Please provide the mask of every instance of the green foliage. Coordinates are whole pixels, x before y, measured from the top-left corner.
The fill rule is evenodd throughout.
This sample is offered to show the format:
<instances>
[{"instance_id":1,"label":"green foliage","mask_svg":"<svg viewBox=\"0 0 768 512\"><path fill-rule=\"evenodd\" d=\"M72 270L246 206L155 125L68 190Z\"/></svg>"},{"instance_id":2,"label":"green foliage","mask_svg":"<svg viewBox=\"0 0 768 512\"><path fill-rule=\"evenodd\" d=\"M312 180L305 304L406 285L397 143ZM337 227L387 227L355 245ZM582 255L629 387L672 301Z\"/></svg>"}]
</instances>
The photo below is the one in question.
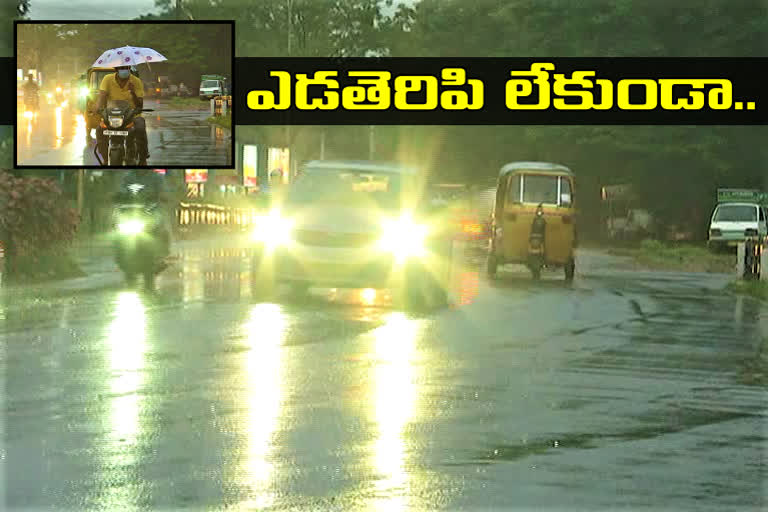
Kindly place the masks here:
<instances>
[{"instance_id":1,"label":"green foliage","mask_svg":"<svg viewBox=\"0 0 768 512\"><path fill-rule=\"evenodd\" d=\"M54 181L38 178L22 178L0 171L0 230L7 247L11 248L14 256L19 259L30 259L35 262L40 254L72 241L76 232L79 220L76 211L70 207L61 190Z\"/></svg>"}]
</instances>

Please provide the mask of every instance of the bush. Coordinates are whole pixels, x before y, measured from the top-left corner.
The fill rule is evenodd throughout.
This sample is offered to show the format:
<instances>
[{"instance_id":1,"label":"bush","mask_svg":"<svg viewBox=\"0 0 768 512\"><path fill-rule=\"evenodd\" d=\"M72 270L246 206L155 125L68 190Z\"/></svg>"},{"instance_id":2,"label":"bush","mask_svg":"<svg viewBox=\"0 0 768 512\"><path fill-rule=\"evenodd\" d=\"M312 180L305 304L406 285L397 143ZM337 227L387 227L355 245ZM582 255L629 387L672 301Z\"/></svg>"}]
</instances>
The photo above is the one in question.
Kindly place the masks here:
<instances>
[{"instance_id":1,"label":"bush","mask_svg":"<svg viewBox=\"0 0 768 512\"><path fill-rule=\"evenodd\" d=\"M665 247L663 243L657 240L650 239L646 239L641 242L641 249L647 251L653 251L651 252L661 251L665 249Z\"/></svg>"},{"instance_id":2,"label":"bush","mask_svg":"<svg viewBox=\"0 0 768 512\"><path fill-rule=\"evenodd\" d=\"M42 265L54 255L63 251L74 238L79 220L76 211L70 207L60 188L54 181L40 178L18 178L6 172L0 171L0 237L4 242L8 257L9 270L12 275L24 269L29 269ZM40 268L40 272L47 273L46 269Z\"/></svg>"}]
</instances>

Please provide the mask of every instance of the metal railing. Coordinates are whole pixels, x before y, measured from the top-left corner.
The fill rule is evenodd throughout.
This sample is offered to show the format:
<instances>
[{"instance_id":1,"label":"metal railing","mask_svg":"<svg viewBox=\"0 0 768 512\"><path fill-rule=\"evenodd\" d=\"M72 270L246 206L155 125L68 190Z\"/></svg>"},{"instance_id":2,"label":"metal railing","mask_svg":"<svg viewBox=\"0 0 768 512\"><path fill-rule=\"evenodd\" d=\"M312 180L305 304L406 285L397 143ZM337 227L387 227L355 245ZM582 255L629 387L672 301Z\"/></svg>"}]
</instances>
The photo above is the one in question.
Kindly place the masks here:
<instances>
[{"instance_id":1,"label":"metal railing","mask_svg":"<svg viewBox=\"0 0 768 512\"><path fill-rule=\"evenodd\" d=\"M232 106L232 99L231 94L227 96L217 96L211 99L211 114L216 117L226 115L227 112L231 112Z\"/></svg>"},{"instance_id":2,"label":"metal railing","mask_svg":"<svg viewBox=\"0 0 768 512\"><path fill-rule=\"evenodd\" d=\"M257 218L262 212L257 208L251 208L224 206L206 203L189 203L181 202L176 209L176 218L177 226L181 229L192 230L202 228L226 228L244 230L254 225Z\"/></svg>"},{"instance_id":3,"label":"metal railing","mask_svg":"<svg viewBox=\"0 0 768 512\"><path fill-rule=\"evenodd\" d=\"M751 238L738 244L737 251L737 275L738 279L768 281L768 240L764 238Z\"/></svg>"}]
</instances>

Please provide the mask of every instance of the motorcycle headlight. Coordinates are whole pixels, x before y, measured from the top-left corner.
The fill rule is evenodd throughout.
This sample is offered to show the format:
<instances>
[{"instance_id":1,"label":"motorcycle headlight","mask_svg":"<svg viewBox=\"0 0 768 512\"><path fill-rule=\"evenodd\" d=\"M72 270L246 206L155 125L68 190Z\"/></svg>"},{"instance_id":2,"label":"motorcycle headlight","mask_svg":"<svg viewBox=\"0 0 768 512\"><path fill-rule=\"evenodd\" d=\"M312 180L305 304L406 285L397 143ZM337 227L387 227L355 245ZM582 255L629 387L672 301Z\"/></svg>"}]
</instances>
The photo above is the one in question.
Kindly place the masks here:
<instances>
[{"instance_id":1,"label":"motorcycle headlight","mask_svg":"<svg viewBox=\"0 0 768 512\"><path fill-rule=\"evenodd\" d=\"M145 225L143 221L137 220L127 220L119 223L118 226L118 230L121 234L128 235L135 235L140 233L144 231Z\"/></svg>"},{"instance_id":2,"label":"motorcycle headlight","mask_svg":"<svg viewBox=\"0 0 768 512\"><path fill-rule=\"evenodd\" d=\"M82 87L79 92L80 96L82 97L86 97L88 96L90 92L89 88L85 87Z\"/></svg>"},{"instance_id":3,"label":"motorcycle headlight","mask_svg":"<svg viewBox=\"0 0 768 512\"><path fill-rule=\"evenodd\" d=\"M117 128L123 125L123 117L109 117L108 119L109 123L112 128Z\"/></svg>"},{"instance_id":4,"label":"motorcycle headlight","mask_svg":"<svg viewBox=\"0 0 768 512\"><path fill-rule=\"evenodd\" d=\"M255 227L252 236L255 241L262 243L269 247L274 247L288 243L291 238L291 232L293 225L292 221L281 216L279 212L273 211L267 215L259 217L255 220Z\"/></svg>"},{"instance_id":5,"label":"motorcycle headlight","mask_svg":"<svg viewBox=\"0 0 768 512\"><path fill-rule=\"evenodd\" d=\"M407 215L395 220L387 219L383 220L383 233L379 243L380 248L393 254L399 263L411 257L421 257L426 253L425 244L428 232L427 226L415 222Z\"/></svg>"}]
</instances>

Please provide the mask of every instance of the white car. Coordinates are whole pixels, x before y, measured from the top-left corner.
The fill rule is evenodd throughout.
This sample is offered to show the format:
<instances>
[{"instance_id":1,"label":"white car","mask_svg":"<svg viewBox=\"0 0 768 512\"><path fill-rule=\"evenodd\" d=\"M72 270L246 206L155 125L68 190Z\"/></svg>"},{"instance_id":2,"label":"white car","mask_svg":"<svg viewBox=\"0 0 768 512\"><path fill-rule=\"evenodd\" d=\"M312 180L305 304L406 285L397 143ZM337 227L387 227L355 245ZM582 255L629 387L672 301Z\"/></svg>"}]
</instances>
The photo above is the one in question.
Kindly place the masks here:
<instances>
[{"instance_id":1,"label":"white car","mask_svg":"<svg viewBox=\"0 0 768 512\"><path fill-rule=\"evenodd\" d=\"M753 237L765 238L768 234L768 214L765 207L754 203L745 202L741 203L734 202L718 204L713 213L710 224L708 245L713 249L725 246L734 246L748 238Z\"/></svg>"},{"instance_id":2,"label":"white car","mask_svg":"<svg viewBox=\"0 0 768 512\"><path fill-rule=\"evenodd\" d=\"M418 195L418 174L416 170L398 165L353 161L313 161L304 166L299 178L292 184L279 208L274 206L269 214L257 220L253 236L257 245L253 260L253 276L259 288L273 290L273 285L287 283L303 293L313 286L335 288L389 288L397 292L393 295L413 307L446 305L454 235L450 228L430 217Z\"/></svg>"}]
</instances>

